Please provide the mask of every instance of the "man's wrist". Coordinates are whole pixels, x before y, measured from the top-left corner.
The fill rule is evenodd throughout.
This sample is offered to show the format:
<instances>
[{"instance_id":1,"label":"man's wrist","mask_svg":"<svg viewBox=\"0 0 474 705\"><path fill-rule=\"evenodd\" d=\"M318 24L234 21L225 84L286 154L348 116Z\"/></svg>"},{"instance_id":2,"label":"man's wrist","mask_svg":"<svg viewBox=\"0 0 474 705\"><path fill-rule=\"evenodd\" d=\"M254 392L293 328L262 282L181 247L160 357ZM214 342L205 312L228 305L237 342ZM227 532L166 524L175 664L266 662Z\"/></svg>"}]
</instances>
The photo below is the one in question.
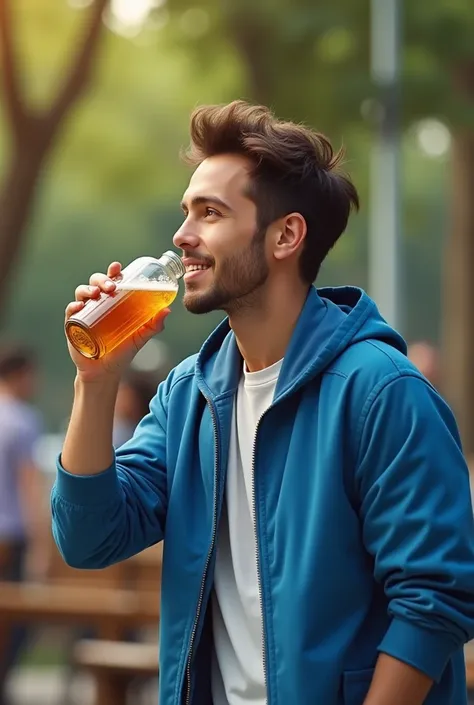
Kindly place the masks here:
<instances>
[{"instance_id":1,"label":"man's wrist","mask_svg":"<svg viewBox=\"0 0 474 705\"><path fill-rule=\"evenodd\" d=\"M78 372L75 377L74 386L76 393L81 390L87 390L88 393L93 393L100 394L109 392L116 393L120 384L121 376L116 374L110 373L105 374L99 377L91 378L82 375Z\"/></svg>"}]
</instances>

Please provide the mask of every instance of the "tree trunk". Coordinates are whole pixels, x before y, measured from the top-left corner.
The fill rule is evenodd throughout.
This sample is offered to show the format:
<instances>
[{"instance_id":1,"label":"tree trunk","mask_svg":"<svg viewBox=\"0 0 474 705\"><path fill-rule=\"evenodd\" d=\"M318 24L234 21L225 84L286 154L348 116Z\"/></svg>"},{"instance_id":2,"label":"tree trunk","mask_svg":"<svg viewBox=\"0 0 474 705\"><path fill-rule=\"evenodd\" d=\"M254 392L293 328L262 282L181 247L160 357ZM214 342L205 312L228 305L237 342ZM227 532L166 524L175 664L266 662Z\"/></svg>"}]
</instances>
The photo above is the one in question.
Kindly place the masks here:
<instances>
[{"instance_id":1,"label":"tree trunk","mask_svg":"<svg viewBox=\"0 0 474 705\"><path fill-rule=\"evenodd\" d=\"M11 283L11 279L24 242L23 234L26 230L32 210L36 188L42 171L41 167L46 154L46 150L40 149L34 152L26 148L13 154L0 195L0 313L4 306Z\"/></svg>"},{"instance_id":2,"label":"tree trunk","mask_svg":"<svg viewBox=\"0 0 474 705\"><path fill-rule=\"evenodd\" d=\"M246 74L247 79L248 93L245 97L257 103L270 105L274 94L274 84L277 79L273 57L272 19L263 11L258 11L258 4L253 0L221 0L221 5L229 38L235 47L242 61Z\"/></svg>"},{"instance_id":3,"label":"tree trunk","mask_svg":"<svg viewBox=\"0 0 474 705\"><path fill-rule=\"evenodd\" d=\"M11 159L0 193L0 317L5 310L13 273L25 238L26 229L34 202L35 192L42 174L42 169L67 115L88 86L98 43L102 29L102 15L110 0L96 0L92 5L82 38L68 68L65 72L64 81L49 109L43 113L35 113L27 107L22 94L20 76L14 51L10 0L0 0L0 61L3 71L3 95L5 111L10 124L11 136L13 147Z\"/></svg>"},{"instance_id":4,"label":"tree trunk","mask_svg":"<svg viewBox=\"0 0 474 705\"><path fill-rule=\"evenodd\" d=\"M444 253L442 320L443 392L454 409L460 429L466 454L474 454L474 259L474 132L467 130L457 132L453 139L452 159L451 226Z\"/></svg>"},{"instance_id":5,"label":"tree trunk","mask_svg":"<svg viewBox=\"0 0 474 705\"><path fill-rule=\"evenodd\" d=\"M268 43L264 42L265 27L254 23L245 23L243 17L235 18L230 24L230 32L234 43L239 53L247 74L248 87L249 93L248 98L254 102L264 105L271 105L274 93L273 86L275 78L269 58L270 53Z\"/></svg>"}]
</instances>

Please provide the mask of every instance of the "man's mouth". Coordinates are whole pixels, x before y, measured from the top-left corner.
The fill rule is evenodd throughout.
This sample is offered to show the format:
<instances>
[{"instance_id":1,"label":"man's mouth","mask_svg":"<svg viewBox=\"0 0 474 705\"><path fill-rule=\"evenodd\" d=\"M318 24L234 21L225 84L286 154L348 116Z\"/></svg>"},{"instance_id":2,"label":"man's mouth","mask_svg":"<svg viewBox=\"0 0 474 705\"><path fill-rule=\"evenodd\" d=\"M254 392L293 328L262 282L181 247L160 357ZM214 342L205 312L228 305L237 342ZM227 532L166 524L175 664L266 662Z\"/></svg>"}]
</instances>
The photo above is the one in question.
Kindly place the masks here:
<instances>
[{"instance_id":1,"label":"man's mouth","mask_svg":"<svg viewBox=\"0 0 474 705\"><path fill-rule=\"evenodd\" d=\"M209 265L202 264L192 264L186 266L186 273L195 271L204 270L209 268Z\"/></svg>"},{"instance_id":2,"label":"man's mouth","mask_svg":"<svg viewBox=\"0 0 474 705\"><path fill-rule=\"evenodd\" d=\"M197 278L197 277L202 276L204 272L210 269L210 265L202 264L191 264L186 266L186 272L184 276L184 280L186 281Z\"/></svg>"}]
</instances>

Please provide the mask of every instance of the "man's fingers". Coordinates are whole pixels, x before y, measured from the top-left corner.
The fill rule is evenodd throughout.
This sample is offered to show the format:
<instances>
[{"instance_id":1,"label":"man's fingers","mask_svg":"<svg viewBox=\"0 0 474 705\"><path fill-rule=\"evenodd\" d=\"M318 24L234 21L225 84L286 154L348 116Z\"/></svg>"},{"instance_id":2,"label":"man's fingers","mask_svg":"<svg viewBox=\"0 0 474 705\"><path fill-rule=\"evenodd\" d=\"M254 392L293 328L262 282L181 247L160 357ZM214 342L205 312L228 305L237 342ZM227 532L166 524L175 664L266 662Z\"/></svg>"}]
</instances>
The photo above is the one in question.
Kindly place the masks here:
<instances>
[{"instance_id":1,"label":"man's fingers","mask_svg":"<svg viewBox=\"0 0 474 705\"><path fill-rule=\"evenodd\" d=\"M80 285L76 288L75 292L75 296L76 302L84 302L90 299L99 297L101 289L97 286Z\"/></svg>"},{"instance_id":2,"label":"man's fingers","mask_svg":"<svg viewBox=\"0 0 474 705\"><path fill-rule=\"evenodd\" d=\"M120 263L118 262L114 262L109 265L107 272L107 276L110 278L113 278L120 275L121 273L122 267Z\"/></svg>"},{"instance_id":3,"label":"man's fingers","mask_svg":"<svg viewBox=\"0 0 474 705\"><path fill-rule=\"evenodd\" d=\"M67 320L73 315L79 312L84 306L84 302L82 301L74 301L69 304L66 308L65 313L65 319Z\"/></svg>"},{"instance_id":4,"label":"man's fingers","mask_svg":"<svg viewBox=\"0 0 474 705\"><path fill-rule=\"evenodd\" d=\"M92 287L98 287L102 291L106 293L111 293L116 289L116 284L108 275L101 273L95 273L90 277L89 284Z\"/></svg>"}]
</instances>

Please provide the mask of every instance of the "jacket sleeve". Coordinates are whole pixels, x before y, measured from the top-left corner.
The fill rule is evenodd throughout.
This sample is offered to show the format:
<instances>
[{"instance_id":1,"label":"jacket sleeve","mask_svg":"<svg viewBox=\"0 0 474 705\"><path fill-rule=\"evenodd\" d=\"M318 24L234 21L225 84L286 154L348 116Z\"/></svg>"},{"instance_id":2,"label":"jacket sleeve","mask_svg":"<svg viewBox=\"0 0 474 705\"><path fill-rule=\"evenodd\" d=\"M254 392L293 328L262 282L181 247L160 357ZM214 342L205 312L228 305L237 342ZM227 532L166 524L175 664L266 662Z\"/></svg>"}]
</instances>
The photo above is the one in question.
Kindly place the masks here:
<instances>
[{"instance_id":1,"label":"jacket sleeve","mask_svg":"<svg viewBox=\"0 0 474 705\"><path fill-rule=\"evenodd\" d=\"M150 404L150 412L140 423L133 437L116 452L113 464L102 473L91 476L79 476L70 474L63 469L59 459L57 477L51 494L52 524L54 539L66 563L76 568L96 569L105 567L125 559L162 540L167 508L166 432L167 402L163 384L159 386L158 392Z\"/></svg>"},{"instance_id":2,"label":"jacket sleeve","mask_svg":"<svg viewBox=\"0 0 474 705\"><path fill-rule=\"evenodd\" d=\"M356 472L364 544L374 560L375 579L384 586L392 621L378 649L412 666L439 681L450 656L474 636L474 526L467 467L462 454L457 428L451 411L434 389L423 378L405 374L381 384L368 399L362 415L358 463Z\"/></svg>"}]
</instances>

